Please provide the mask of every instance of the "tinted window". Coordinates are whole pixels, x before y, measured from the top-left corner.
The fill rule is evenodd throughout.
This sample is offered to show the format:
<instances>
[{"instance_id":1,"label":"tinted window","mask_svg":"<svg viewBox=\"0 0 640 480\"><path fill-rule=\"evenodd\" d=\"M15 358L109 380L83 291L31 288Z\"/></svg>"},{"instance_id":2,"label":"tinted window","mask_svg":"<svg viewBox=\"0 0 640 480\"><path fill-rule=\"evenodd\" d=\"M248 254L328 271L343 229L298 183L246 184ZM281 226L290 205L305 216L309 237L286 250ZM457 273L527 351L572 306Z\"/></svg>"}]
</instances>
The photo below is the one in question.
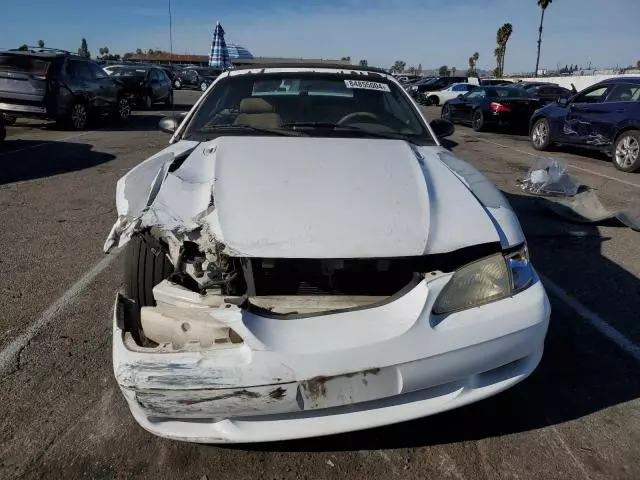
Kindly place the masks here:
<instances>
[{"instance_id":1,"label":"tinted window","mask_svg":"<svg viewBox=\"0 0 640 480\"><path fill-rule=\"evenodd\" d=\"M86 80L93 79L92 65L87 62L76 60L68 60L67 62L66 71L69 76L75 79Z\"/></svg>"},{"instance_id":2,"label":"tinted window","mask_svg":"<svg viewBox=\"0 0 640 480\"><path fill-rule=\"evenodd\" d=\"M45 76L51 64L51 61L25 55L16 55L4 53L0 53L0 70L6 70L22 72L40 76Z\"/></svg>"},{"instance_id":3,"label":"tinted window","mask_svg":"<svg viewBox=\"0 0 640 480\"><path fill-rule=\"evenodd\" d=\"M517 88L511 87L501 87L497 86L495 87L487 88L487 96L494 98L533 98L529 91Z\"/></svg>"},{"instance_id":4,"label":"tinted window","mask_svg":"<svg viewBox=\"0 0 640 480\"><path fill-rule=\"evenodd\" d=\"M607 86L601 86L587 91L579 95L574 99L574 103L600 103L603 99L605 93L609 87Z\"/></svg>"},{"instance_id":5,"label":"tinted window","mask_svg":"<svg viewBox=\"0 0 640 480\"><path fill-rule=\"evenodd\" d=\"M109 70L111 70L111 76L118 77L145 77L147 73L146 69L137 68L133 67L113 67Z\"/></svg>"},{"instance_id":6,"label":"tinted window","mask_svg":"<svg viewBox=\"0 0 640 480\"><path fill-rule=\"evenodd\" d=\"M486 89L477 89L468 93L465 97L465 98L470 99L482 98L486 98L487 94L485 90Z\"/></svg>"},{"instance_id":7,"label":"tinted window","mask_svg":"<svg viewBox=\"0 0 640 480\"><path fill-rule=\"evenodd\" d=\"M464 92L469 90L470 89L468 85L465 85L461 84L459 85L455 85L452 87L452 91L457 92Z\"/></svg>"},{"instance_id":8,"label":"tinted window","mask_svg":"<svg viewBox=\"0 0 640 480\"><path fill-rule=\"evenodd\" d=\"M607 103L614 102L621 102L638 101L640 94L640 85L624 84L619 84L614 86L611 92L608 96L606 100Z\"/></svg>"}]
</instances>

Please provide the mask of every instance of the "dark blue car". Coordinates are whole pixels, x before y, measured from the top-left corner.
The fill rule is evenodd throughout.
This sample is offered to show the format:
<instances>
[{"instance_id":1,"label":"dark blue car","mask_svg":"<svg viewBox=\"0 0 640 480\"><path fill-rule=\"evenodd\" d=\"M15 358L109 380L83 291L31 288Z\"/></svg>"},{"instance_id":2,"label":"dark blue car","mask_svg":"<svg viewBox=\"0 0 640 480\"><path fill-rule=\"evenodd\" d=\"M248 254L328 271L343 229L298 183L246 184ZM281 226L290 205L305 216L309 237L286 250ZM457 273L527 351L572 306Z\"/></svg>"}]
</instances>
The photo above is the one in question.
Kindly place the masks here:
<instances>
[{"instance_id":1,"label":"dark blue car","mask_svg":"<svg viewBox=\"0 0 640 480\"><path fill-rule=\"evenodd\" d=\"M611 156L615 167L626 172L633 172L640 169L640 77L617 77L600 82L567 99L563 98L534 112L530 125L530 137L533 148L543 151L553 145L573 145L601 150Z\"/></svg>"}]
</instances>

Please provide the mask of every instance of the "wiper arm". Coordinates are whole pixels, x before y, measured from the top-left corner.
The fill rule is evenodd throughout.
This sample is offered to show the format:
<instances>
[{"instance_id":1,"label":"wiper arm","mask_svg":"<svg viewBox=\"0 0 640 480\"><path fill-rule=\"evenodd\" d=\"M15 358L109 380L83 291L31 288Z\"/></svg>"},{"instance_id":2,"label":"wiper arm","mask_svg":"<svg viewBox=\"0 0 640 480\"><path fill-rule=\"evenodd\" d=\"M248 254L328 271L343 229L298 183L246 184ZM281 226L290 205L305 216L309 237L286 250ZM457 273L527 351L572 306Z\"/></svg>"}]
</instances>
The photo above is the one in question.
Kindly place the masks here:
<instances>
[{"instance_id":1,"label":"wiper arm","mask_svg":"<svg viewBox=\"0 0 640 480\"><path fill-rule=\"evenodd\" d=\"M216 125L206 126L197 130L195 133L214 133L218 131L224 132L225 131L247 131L265 133L271 133L284 136L305 136L302 133L290 130L279 128L261 127L244 124L238 124L236 125Z\"/></svg>"},{"instance_id":2,"label":"wiper arm","mask_svg":"<svg viewBox=\"0 0 640 480\"><path fill-rule=\"evenodd\" d=\"M315 128L322 129L330 129L336 131L346 131L357 132L379 138L390 139L399 139L414 143L414 140L408 135L397 132L379 132L373 131L353 125L345 125L329 122L293 122L280 125L284 128L289 127L295 131L298 129L311 129Z\"/></svg>"}]
</instances>

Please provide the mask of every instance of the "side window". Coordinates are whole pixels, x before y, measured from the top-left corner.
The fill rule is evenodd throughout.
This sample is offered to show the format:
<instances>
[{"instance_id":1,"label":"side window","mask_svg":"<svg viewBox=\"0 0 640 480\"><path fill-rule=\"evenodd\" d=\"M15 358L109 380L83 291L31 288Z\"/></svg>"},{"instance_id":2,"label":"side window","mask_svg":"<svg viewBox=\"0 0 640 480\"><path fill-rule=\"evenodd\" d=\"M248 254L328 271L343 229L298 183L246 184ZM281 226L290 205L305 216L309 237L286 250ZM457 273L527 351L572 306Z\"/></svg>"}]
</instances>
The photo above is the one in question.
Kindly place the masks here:
<instances>
[{"instance_id":1,"label":"side window","mask_svg":"<svg viewBox=\"0 0 640 480\"><path fill-rule=\"evenodd\" d=\"M455 92L463 92L468 90L467 85L458 84L460 85L455 85L452 87L452 91Z\"/></svg>"},{"instance_id":2,"label":"side window","mask_svg":"<svg viewBox=\"0 0 640 480\"><path fill-rule=\"evenodd\" d=\"M169 81L167 75L165 71L161 70L159 70L158 73L159 77L162 82L167 82Z\"/></svg>"},{"instance_id":3,"label":"side window","mask_svg":"<svg viewBox=\"0 0 640 480\"><path fill-rule=\"evenodd\" d=\"M618 84L613 87L610 93L605 101L606 103L617 102L624 102L637 101L640 94L640 86L628 84Z\"/></svg>"},{"instance_id":4,"label":"side window","mask_svg":"<svg viewBox=\"0 0 640 480\"><path fill-rule=\"evenodd\" d=\"M158 81L159 79L158 73L156 69L151 69L150 73L150 77L151 81Z\"/></svg>"},{"instance_id":5,"label":"side window","mask_svg":"<svg viewBox=\"0 0 640 480\"><path fill-rule=\"evenodd\" d=\"M102 68L95 64L90 64L91 71L94 78L98 79L103 78L107 78L108 76Z\"/></svg>"},{"instance_id":6,"label":"side window","mask_svg":"<svg viewBox=\"0 0 640 480\"><path fill-rule=\"evenodd\" d=\"M486 94L484 89L477 89L470 91L465 97L468 99L474 99L485 98Z\"/></svg>"},{"instance_id":7,"label":"side window","mask_svg":"<svg viewBox=\"0 0 640 480\"><path fill-rule=\"evenodd\" d=\"M601 86L587 91L581 94L574 99L574 103L598 103L602 102L605 94L609 87L607 86Z\"/></svg>"},{"instance_id":8,"label":"side window","mask_svg":"<svg viewBox=\"0 0 640 480\"><path fill-rule=\"evenodd\" d=\"M91 66L88 62L76 60L67 60L66 71L67 75L76 80L89 80L93 79L93 74L91 68Z\"/></svg>"}]
</instances>

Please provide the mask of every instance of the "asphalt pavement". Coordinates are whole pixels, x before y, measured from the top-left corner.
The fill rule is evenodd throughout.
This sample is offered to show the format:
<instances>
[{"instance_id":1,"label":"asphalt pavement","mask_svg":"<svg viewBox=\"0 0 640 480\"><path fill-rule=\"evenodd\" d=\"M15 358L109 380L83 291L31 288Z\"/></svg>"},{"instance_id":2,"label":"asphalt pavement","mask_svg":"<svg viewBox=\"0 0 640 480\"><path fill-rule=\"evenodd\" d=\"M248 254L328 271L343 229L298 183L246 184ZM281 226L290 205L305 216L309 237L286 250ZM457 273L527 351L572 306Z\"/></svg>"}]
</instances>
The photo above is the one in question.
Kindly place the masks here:
<instances>
[{"instance_id":1,"label":"asphalt pavement","mask_svg":"<svg viewBox=\"0 0 640 480\"><path fill-rule=\"evenodd\" d=\"M532 150L526 137L502 132L477 133L460 125L446 144L455 154L478 167L508 195L524 226L536 267L542 275L551 298L553 313L542 364L530 378L503 394L464 408L416 421L368 431L310 440L246 446L212 446L181 443L158 438L141 429L131 416L113 378L111 363L111 312L115 293L122 283L121 254L103 255L102 246L115 217L115 183L125 172L166 145L169 137L156 128L165 111L137 112L126 125L98 124L87 132L62 131L41 122L23 122L8 129L8 139L0 148L0 390L0 478L34 478L275 479L376 478L529 479L640 479L640 234L614 223L598 226L569 223L543 209L536 199L525 194L516 184L536 158L562 158L576 179L595 190L604 203L612 208L640 208L640 175L619 173L602 154L561 150L541 154ZM176 93L179 111L197 100L199 92ZM429 119L440 115L438 107L424 109Z\"/></svg>"}]
</instances>

